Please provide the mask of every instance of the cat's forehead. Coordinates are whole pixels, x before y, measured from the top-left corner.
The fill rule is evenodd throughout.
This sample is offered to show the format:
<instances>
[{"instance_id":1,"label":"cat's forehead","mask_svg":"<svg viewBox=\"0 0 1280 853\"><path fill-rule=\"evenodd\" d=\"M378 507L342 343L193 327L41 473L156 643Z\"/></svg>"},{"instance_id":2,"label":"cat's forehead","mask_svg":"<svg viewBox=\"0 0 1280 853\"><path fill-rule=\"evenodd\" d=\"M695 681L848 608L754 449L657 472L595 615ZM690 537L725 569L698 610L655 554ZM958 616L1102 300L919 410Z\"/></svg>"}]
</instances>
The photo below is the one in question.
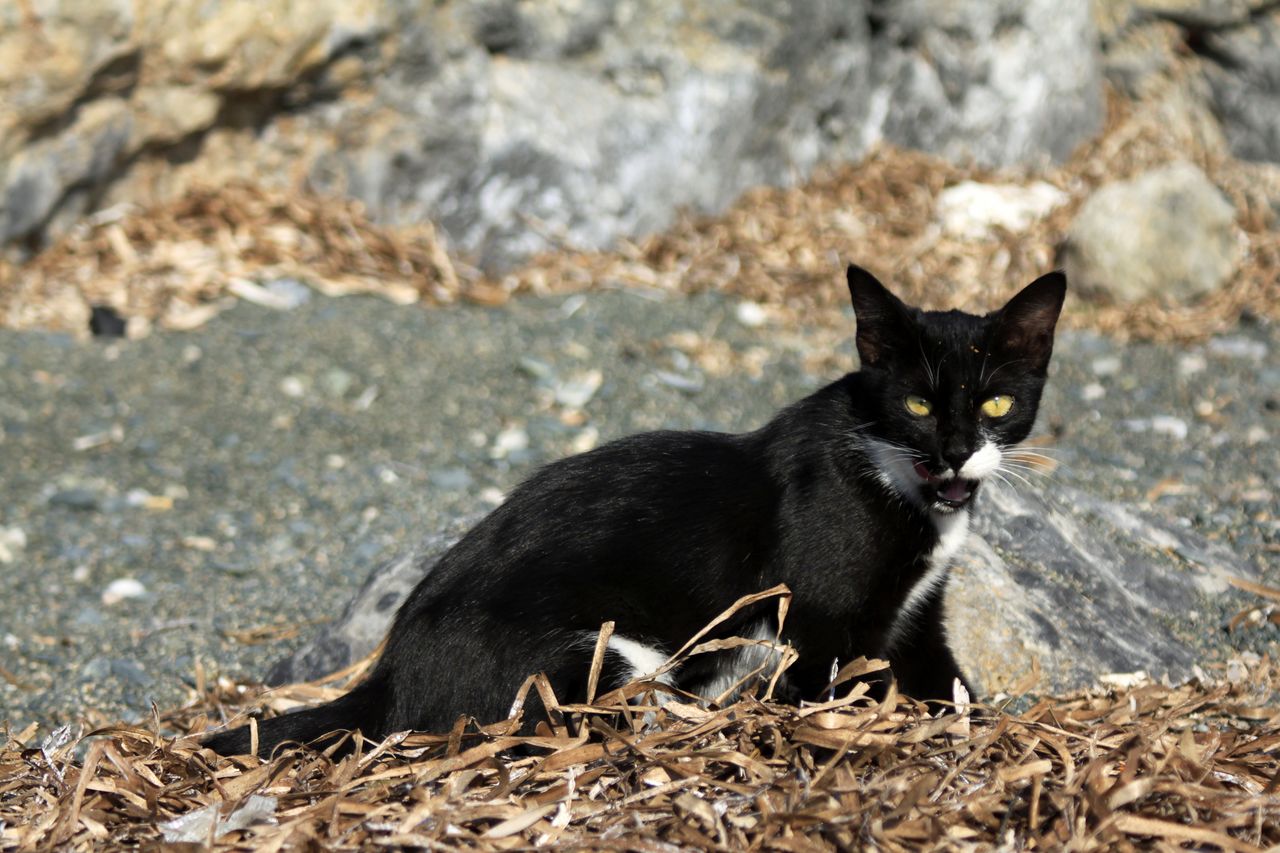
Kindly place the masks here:
<instances>
[{"instance_id":1,"label":"cat's forehead","mask_svg":"<svg viewBox=\"0 0 1280 853\"><path fill-rule=\"evenodd\" d=\"M973 346L980 346L986 341L990 323L987 318L957 310L920 312L915 319L922 340L928 349L940 353L947 350L966 350Z\"/></svg>"}]
</instances>

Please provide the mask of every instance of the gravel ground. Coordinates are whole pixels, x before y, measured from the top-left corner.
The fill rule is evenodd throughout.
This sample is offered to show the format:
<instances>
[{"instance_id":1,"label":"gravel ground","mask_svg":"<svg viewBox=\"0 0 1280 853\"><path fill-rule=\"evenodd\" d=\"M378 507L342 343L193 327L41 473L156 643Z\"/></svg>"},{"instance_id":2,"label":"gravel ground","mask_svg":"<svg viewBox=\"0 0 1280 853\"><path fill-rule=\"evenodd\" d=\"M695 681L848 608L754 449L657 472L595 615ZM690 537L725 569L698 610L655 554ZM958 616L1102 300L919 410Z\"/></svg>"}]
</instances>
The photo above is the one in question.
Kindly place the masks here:
<instances>
[{"instance_id":1,"label":"gravel ground","mask_svg":"<svg viewBox=\"0 0 1280 853\"><path fill-rule=\"evenodd\" d=\"M142 341L81 344L56 334L0 331L0 643L0 717L19 727L28 722L137 720L185 698L198 670L255 678L338 612L370 568L421 535L491 506L536 465L627 433L656 427L744 430L852 364L852 341L823 329L776 328L757 311L720 297L675 298L626 290L554 299L522 298L503 308L404 309L372 298L314 299L287 313L242 304L193 333L157 333ZM1280 579L1280 328L1258 323L1198 346L1121 345L1091 334L1060 335L1053 380L1042 407L1042 428L1056 435L1060 467L1039 488L1061 481L1128 501L1231 544L1275 585ZM1207 655L1276 651L1280 629L1267 625L1202 638ZM1222 623L1252 599L1239 597L1218 616Z\"/></svg>"}]
</instances>

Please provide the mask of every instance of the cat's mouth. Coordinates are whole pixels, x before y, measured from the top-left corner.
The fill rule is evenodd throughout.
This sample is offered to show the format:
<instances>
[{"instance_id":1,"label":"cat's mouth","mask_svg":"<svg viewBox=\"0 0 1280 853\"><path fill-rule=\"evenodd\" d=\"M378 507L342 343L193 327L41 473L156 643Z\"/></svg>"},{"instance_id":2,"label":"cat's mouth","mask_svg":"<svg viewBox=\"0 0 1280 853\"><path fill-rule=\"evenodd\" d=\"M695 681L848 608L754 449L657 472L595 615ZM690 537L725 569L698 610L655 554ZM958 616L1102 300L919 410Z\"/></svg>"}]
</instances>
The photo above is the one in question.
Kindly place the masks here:
<instances>
[{"instance_id":1,"label":"cat's mouth","mask_svg":"<svg viewBox=\"0 0 1280 853\"><path fill-rule=\"evenodd\" d=\"M970 502L978 489L980 481L954 477L942 478L930 472L923 462L915 462L914 471L921 480L927 503L940 510L947 511L959 509Z\"/></svg>"}]
</instances>

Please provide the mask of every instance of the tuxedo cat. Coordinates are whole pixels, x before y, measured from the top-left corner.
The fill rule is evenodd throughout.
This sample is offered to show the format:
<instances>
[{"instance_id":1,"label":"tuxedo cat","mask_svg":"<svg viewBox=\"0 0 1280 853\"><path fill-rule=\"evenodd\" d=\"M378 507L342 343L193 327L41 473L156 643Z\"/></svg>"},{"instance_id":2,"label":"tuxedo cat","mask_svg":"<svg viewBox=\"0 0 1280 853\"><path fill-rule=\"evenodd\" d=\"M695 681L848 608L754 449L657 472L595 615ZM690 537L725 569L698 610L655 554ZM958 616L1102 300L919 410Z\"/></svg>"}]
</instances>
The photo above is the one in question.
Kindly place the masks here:
<instances>
[{"instance_id":1,"label":"tuxedo cat","mask_svg":"<svg viewBox=\"0 0 1280 853\"><path fill-rule=\"evenodd\" d=\"M583 701L597 633L605 620L617 623L604 658L600 692L652 672L690 637L741 597L784 583L793 593L783 637L800 655L785 675L784 697L819 699L834 665L863 655L887 658L903 692L920 699L950 699L961 673L946 642L942 616L947 565L966 535L972 501L1011 447L1028 436L1037 412L1067 282L1060 272L1039 278L990 315L923 311L905 305L868 272L852 265L846 274L856 316L859 369L781 411L761 429L743 434L664 431L631 436L543 467L458 542L412 592L395 617L382 655L365 681L334 702L259 723L259 750L266 755L283 741L309 742L331 731L358 729L374 740L403 729L447 731L461 714L488 723L506 718L519 685L530 673L545 672L561 702ZM740 651L693 657L662 678L689 692L712 697L732 683L753 656ZM776 608L768 601L735 614L714 636L774 637ZM214 735L205 745L224 755L249 751L249 729L244 727Z\"/></svg>"}]
</instances>

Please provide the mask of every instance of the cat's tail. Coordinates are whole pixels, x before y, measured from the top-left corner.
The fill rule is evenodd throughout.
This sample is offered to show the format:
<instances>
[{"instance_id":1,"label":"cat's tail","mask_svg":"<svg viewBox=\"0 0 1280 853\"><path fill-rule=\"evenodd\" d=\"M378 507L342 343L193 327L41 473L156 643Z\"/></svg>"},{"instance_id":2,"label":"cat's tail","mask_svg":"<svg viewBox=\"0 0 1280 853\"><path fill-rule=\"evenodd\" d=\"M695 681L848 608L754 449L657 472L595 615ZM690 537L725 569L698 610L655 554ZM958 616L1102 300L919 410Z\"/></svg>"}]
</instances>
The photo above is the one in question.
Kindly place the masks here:
<instances>
[{"instance_id":1,"label":"cat's tail","mask_svg":"<svg viewBox=\"0 0 1280 853\"><path fill-rule=\"evenodd\" d=\"M326 704L257 722L257 755L268 758L281 743L311 744L324 736L335 732L360 730L367 739L377 739L387 734L382 731L388 697L385 680L376 673L348 693ZM205 740L202 745L221 755L250 754L252 747L252 728L247 725L218 733Z\"/></svg>"}]
</instances>

